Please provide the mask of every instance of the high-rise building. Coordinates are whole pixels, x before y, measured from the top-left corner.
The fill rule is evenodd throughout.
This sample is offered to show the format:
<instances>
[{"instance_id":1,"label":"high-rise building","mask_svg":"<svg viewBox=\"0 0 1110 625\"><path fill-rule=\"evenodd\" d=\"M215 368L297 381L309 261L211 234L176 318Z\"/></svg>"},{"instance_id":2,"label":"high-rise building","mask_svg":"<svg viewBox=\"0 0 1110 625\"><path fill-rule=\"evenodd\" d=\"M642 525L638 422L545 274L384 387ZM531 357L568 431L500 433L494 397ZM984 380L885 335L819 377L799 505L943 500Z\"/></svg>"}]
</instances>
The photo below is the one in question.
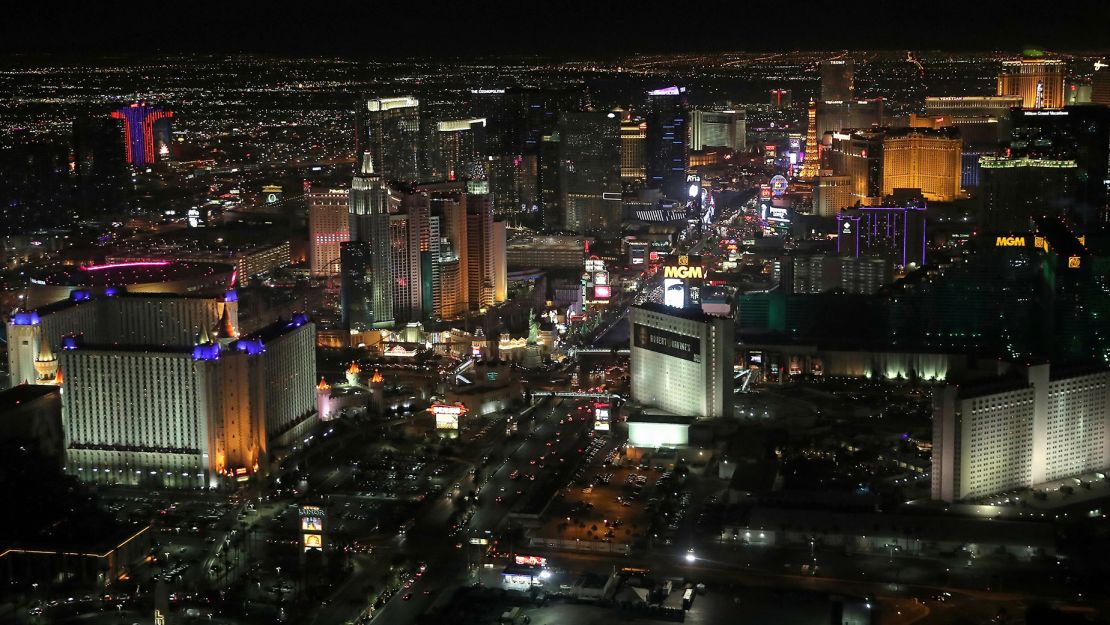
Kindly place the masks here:
<instances>
[{"instance_id":1,"label":"high-rise building","mask_svg":"<svg viewBox=\"0 0 1110 625\"><path fill-rule=\"evenodd\" d=\"M834 291L852 294L871 294L876 292L883 286L893 281L893 264L889 259L880 257L861 257L829 256L817 254L809 254L791 258L792 272L790 284L784 285L794 293L805 293L814 294Z\"/></svg>"},{"instance_id":2,"label":"high-rise building","mask_svg":"<svg viewBox=\"0 0 1110 625\"><path fill-rule=\"evenodd\" d=\"M309 220L309 250L310 274L319 277L335 275L339 273L340 245L350 239L348 211L349 197L349 189L312 189L305 195Z\"/></svg>"},{"instance_id":3,"label":"high-rise building","mask_svg":"<svg viewBox=\"0 0 1110 625\"><path fill-rule=\"evenodd\" d=\"M129 164L136 166L144 166L149 165L168 155L169 133L167 125L174 114L160 107L155 107L145 102L137 102L125 107L121 107L110 114L112 118L122 120L126 159Z\"/></svg>"},{"instance_id":4,"label":"high-rise building","mask_svg":"<svg viewBox=\"0 0 1110 625\"><path fill-rule=\"evenodd\" d=\"M1110 211L1107 206L1110 199L1110 108L1097 105L1081 105L1055 110L1014 110L1011 115L1012 127L1008 155L1061 160L1074 160L1077 166L1078 182L1071 211L1085 231L1097 226L1110 224Z\"/></svg>"},{"instance_id":5,"label":"high-rise building","mask_svg":"<svg viewBox=\"0 0 1110 625\"><path fill-rule=\"evenodd\" d=\"M940 128L912 128L887 131L883 139L882 192L884 196L893 195L895 189L918 189L927 200L945 202L956 200L961 194L961 140L958 130L950 126Z\"/></svg>"},{"instance_id":6,"label":"high-rise building","mask_svg":"<svg viewBox=\"0 0 1110 625\"><path fill-rule=\"evenodd\" d=\"M980 224L991 231L1027 232L1031 230L1035 219L1041 217L1060 217L1071 218L1070 209L1074 207L1078 183L1078 167L1075 161L1036 158L983 156L980 160L981 182L980 191L983 203Z\"/></svg>"},{"instance_id":7,"label":"high-rise building","mask_svg":"<svg viewBox=\"0 0 1110 625\"><path fill-rule=\"evenodd\" d=\"M341 245L340 263L341 267L341 309L343 326L352 332L357 332L375 327L373 300L374 278L373 250L371 243L364 241L351 241Z\"/></svg>"},{"instance_id":8,"label":"high-rise building","mask_svg":"<svg viewBox=\"0 0 1110 625\"><path fill-rule=\"evenodd\" d=\"M493 225L493 261L494 283L494 303L500 303L508 300L507 251L507 223L503 220L494 220Z\"/></svg>"},{"instance_id":9,"label":"high-rise building","mask_svg":"<svg viewBox=\"0 0 1110 625\"><path fill-rule=\"evenodd\" d=\"M835 131L825 136L830 142L825 154L834 175L847 176L851 179L852 204L860 203L864 206L877 205L881 201L883 177L883 141L885 134L882 130L854 130L847 132Z\"/></svg>"},{"instance_id":10,"label":"high-rise building","mask_svg":"<svg viewBox=\"0 0 1110 625\"><path fill-rule=\"evenodd\" d=\"M1098 369L1064 369L1057 365L1040 364L1026 367L1014 366L1011 374L1003 377L960 384L951 383L933 392L933 444L931 477L933 499L950 502L979 499L1056 480L1110 468L1110 372Z\"/></svg>"},{"instance_id":11,"label":"high-rise building","mask_svg":"<svg viewBox=\"0 0 1110 625\"><path fill-rule=\"evenodd\" d=\"M486 121L483 117L466 119L439 121L436 125L436 140L432 176L436 179L485 179L488 175Z\"/></svg>"},{"instance_id":12,"label":"high-rise building","mask_svg":"<svg viewBox=\"0 0 1110 625\"><path fill-rule=\"evenodd\" d=\"M389 216L390 247L393 319L396 323L417 322L423 318L424 283L421 268L421 244L423 238L425 249L430 245L430 207L428 195L418 192L402 195L400 212ZM428 275L428 283L430 288L432 275Z\"/></svg>"},{"instance_id":13,"label":"high-rise building","mask_svg":"<svg viewBox=\"0 0 1110 625\"><path fill-rule=\"evenodd\" d=\"M925 115L933 117L944 117L959 130L966 149L996 149L999 142L1008 138L1010 126L1010 113L1012 108L1022 106L1021 96L961 96L927 97L925 103Z\"/></svg>"},{"instance_id":14,"label":"high-rise building","mask_svg":"<svg viewBox=\"0 0 1110 625\"><path fill-rule=\"evenodd\" d=\"M471 310L483 310L495 304L495 291L497 279L495 274L493 213L492 200L488 195L468 195L465 206L465 222L467 250L465 258L467 265L465 287L468 293L467 300Z\"/></svg>"},{"instance_id":15,"label":"high-rise building","mask_svg":"<svg viewBox=\"0 0 1110 625\"><path fill-rule=\"evenodd\" d=\"M693 110L689 113L691 117L691 137L690 146L692 150L703 150L710 147L723 147L730 148L737 152L742 152L746 150L746 116L744 111L727 110L723 111Z\"/></svg>"},{"instance_id":16,"label":"high-rise building","mask_svg":"<svg viewBox=\"0 0 1110 625\"><path fill-rule=\"evenodd\" d=\"M1022 106L1029 109L1058 108L1065 105L1064 92L1064 84L1066 69L1064 61L1056 59L1047 59L1038 57L1004 61L997 81L997 96L1021 96Z\"/></svg>"},{"instance_id":17,"label":"high-rise building","mask_svg":"<svg viewBox=\"0 0 1110 625\"><path fill-rule=\"evenodd\" d=\"M673 86L648 92L648 123L645 144L647 187L662 190L663 196L672 199L683 199L686 192L686 177L689 159L689 145L688 140L689 114L684 88Z\"/></svg>"},{"instance_id":18,"label":"high-rise building","mask_svg":"<svg viewBox=\"0 0 1110 625\"><path fill-rule=\"evenodd\" d=\"M734 322L731 317L707 315L697 308L682 309L655 303L647 303L631 308L630 364L632 400L646 407L657 408L678 416L705 418L732 418L734 333Z\"/></svg>"},{"instance_id":19,"label":"high-rise building","mask_svg":"<svg viewBox=\"0 0 1110 625\"><path fill-rule=\"evenodd\" d=\"M821 93L821 101L847 101L854 98L854 60L835 60L823 61L820 65Z\"/></svg>"},{"instance_id":20,"label":"high-rise building","mask_svg":"<svg viewBox=\"0 0 1110 625\"><path fill-rule=\"evenodd\" d=\"M837 213L837 255L851 257L876 256L888 259L901 268L912 264L920 267L925 264L927 244L926 233L926 204L921 202L908 202L903 206L869 206L847 209Z\"/></svg>"},{"instance_id":21,"label":"high-rise building","mask_svg":"<svg viewBox=\"0 0 1110 625\"><path fill-rule=\"evenodd\" d=\"M1102 59L1094 63L1094 72L1092 76L1091 89L1091 95L1090 104L1096 104L1110 106L1110 64L1105 63Z\"/></svg>"},{"instance_id":22,"label":"high-rise building","mask_svg":"<svg viewBox=\"0 0 1110 625\"><path fill-rule=\"evenodd\" d=\"M852 177L845 175L817 176L813 182L813 213L821 217L834 217L841 209L854 206L856 201L852 194Z\"/></svg>"},{"instance_id":23,"label":"high-rise building","mask_svg":"<svg viewBox=\"0 0 1110 625\"><path fill-rule=\"evenodd\" d=\"M418 157L420 149L420 125L419 100L410 96L371 99L366 101L356 117L356 154L369 153L381 176L388 180L411 182L418 180Z\"/></svg>"},{"instance_id":24,"label":"high-rise building","mask_svg":"<svg viewBox=\"0 0 1110 625\"><path fill-rule=\"evenodd\" d=\"M370 243L370 260L373 264L371 275L373 287L370 294L373 324L377 327L384 327L392 324L395 318L393 305L392 250L392 240L389 214L396 211L399 201L392 193L381 176L375 170L374 160L369 152L364 152L358 173L354 176L349 196L349 218L350 240Z\"/></svg>"},{"instance_id":25,"label":"high-rise building","mask_svg":"<svg viewBox=\"0 0 1110 625\"><path fill-rule=\"evenodd\" d=\"M440 258L439 262L438 283L433 283L433 302L434 316L443 319L453 319L469 311L469 246L466 212L468 194L459 191L430 191L431 213L438 226Z\"/></svg>"},{"instance_id":26,"label":"high-rise building","mask_svg":"<svg viewBox=\"0 0 1110 625\"><path fill-rule=\"evenodd\" d=\"M283 446L304 435L314 422L315 330L303 314L240 337L235 291L218 296L155 294L86 294L15 315L9 324L10 364L15 371L26 370L31 348L36 348L33 365L37 381L61 384L67 472L86 482L200 488L230 485L253 474L266 472L270 447Z\"/></svg>"},{"instance_id":27,"label":"high-rise building","mask_svg":"<svg viewBox=\"0 0 1110 625\"><path fill-rule=\"evenodd\" d=\"M621 214L621 151L620 120L614 112L564 112L559 115L557 152L558 156L559 204L563 214L563 228L581 233L615 233L619 231ZM549 164L544 151L544 168Z\"/></svg>"},{"instance_id":28,"label":"high-rise building","mask_svg":"<svg viewBox=\"0 0 1110 625\"><path fill-rule=\"evenodd\" d=\"M788 89L783 89L772 89L769 93L769 103L772 109L777 110L790 109L792 105L792 91Z\"/></svg>"},{"instance_id":29,"label":"high-rise building","mask_svg":"<svg viewBox=\"0 0 1110 625\"><path fill-rule=\"evenodd\" d=\"M824 100L816 102L816 129L817 137L822 137L826 132L845 131L849 129L867 129L884 125L884 100L880 98L863 100Z\"/></svg>"},{"instance_id":30,"label":"high-rise building","mask_svg":"<svg viewBox=\"0 0 1110 625\"><path fill-rule=\"evenodd\" d=\"M621 136L621 180L627 182L642 181L646 180L645 153L645 144L647 128L646 122L636 120L622 121L620 130Z\"/></svg>"}]
</instances>

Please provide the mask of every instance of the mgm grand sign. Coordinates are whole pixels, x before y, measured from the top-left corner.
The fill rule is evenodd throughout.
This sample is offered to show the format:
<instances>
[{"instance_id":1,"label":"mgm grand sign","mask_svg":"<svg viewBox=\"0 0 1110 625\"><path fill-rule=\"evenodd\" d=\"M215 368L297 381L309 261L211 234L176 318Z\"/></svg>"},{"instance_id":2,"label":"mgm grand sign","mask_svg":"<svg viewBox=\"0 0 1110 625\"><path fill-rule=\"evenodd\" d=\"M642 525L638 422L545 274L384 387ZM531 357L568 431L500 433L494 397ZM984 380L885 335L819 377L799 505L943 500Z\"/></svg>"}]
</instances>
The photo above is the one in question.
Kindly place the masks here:
<instances>
[{"instance_id":1,"label":"mgm grand sign","mask_svg":"<svg viewBox=\"0 0 1110 625\"><path fill-rule=\"evenodd\" d=\"M674 264L668 264L663 267L663 278L668 279L691 280L701 280L705 278L707 273L706 269L702 266L700 256L690 256L682 255L676 257Z\"/></svg>"}]
</instances>

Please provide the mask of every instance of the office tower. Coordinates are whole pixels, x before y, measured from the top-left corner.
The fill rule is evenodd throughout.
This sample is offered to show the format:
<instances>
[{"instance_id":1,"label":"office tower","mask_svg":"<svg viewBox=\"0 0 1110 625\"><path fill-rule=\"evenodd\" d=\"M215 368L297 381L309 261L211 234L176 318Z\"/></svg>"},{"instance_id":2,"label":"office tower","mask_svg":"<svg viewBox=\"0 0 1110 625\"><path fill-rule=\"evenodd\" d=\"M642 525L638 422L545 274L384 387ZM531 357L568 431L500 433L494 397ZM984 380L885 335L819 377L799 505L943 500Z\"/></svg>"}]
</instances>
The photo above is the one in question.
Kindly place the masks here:
<instances>
[{"instance_id":1,"label":"office tower","mask_svg":"<svg viewBox=\"0 0 1110 625\"><path fill-rule=\"evenodd\" d=\"M646 122L635 120L621 122L621 179L625 182L644 181L646 177L645 156L645 146L647 127Z\"/></svg>"},{"instance_id":2,"label":"office tower","mask_svg":"<svg viewBox=\"0 0 1110 625\"><path fill-rule=\"evenodd\" d=\"M887 131L883 140L882 196L893 195L895 189L918 189L928 201L950 202L960 197L962 143L958 130L951 126L940 128L910 128Z\"/></svg>"},{"instance_id":3,"label":"office tower","mask_svg":"<svg viewBox=\"0 0 1110 625\"><path fill-rule=\"evenodd\" d=\"M679 309L654 302L631 307L630 367L632 400L644 406L657 408L681 417L713 418L732 417L734 341L734 320L730 317L707 315L697 308Z\"/></svg>"},{"instance_id":4,"label":"office tower","mask_svg":"<svg viewBox=\"0 0 1110 625\"><path fill-rule=\"evenodd\" d=\"M76 117L73 127L73 171L76 176L77 205L76 209L78 217L86 219L103 219L105 215L122 212L126 205L127 188L131 186L127 164L125 144L115 119L86 114ZM0 179L0 186L12 190L17 186ZM5 215L13 223L24 223L28 220ZM21 178L17 171L2 164L2 169ZM0 195L0 204L12 206L10 202L4 202ZM27 202L17 201L15 205L23 205Z\"/></svg>"},{"instance_id":5,"label":"office tower","mask_svg":"<svg viewBox=\"0 0 1110 625\"><path fill-rule=\"evenodd\" d=\"M884 100L879 98L865 100L825 101L817 101L816 106L816 127L817 137L822 137L826 132L853 129L866 129L883 125L884 121Z\"/></svg>"},{"instance_id":6,"label":"office tower","mask_svg":"<svg viewBox=\"0 0 1110 625\"><path fill-rule=\"evenodd\" d=\"M813 213L821 217L834 217L841 209L855 205L856 199L852 195L852 177L845 175L817 176L813 182Z\"/></svg>"},{"instance_id":7,"label":"office tower","mask_svg":"<svg viewBox=\"0 0 1110 625\"><path fill-rule=\"evenodd\" d=\"M496 270L494 259L494 235L492 199L487 195L467 195L465 209L465 224L467 249L465 257L467 282L465 286L468 293L467 298L470 310L483 310L495 304Z\"/></svg>"},{"instance_id":8,"label":"office tower","mask_svg":"<svg viewBox=\"0 0 1110 625\"><path fill-rule=\"evenodd\" d=\"M1026 232L1033 228L1034 219L1041 217L1066 217L1075 220L1069 212L1074 206L1079 185L1078 166L1074 160L1059 160L1044 158L1006 157L985 156L980 159L981 177L980 191L983 203L983 214L980 219L981 226L992 232Z\"/></svg>"},{"instance_id":9,"label":"office tower","mask_svg":"<svg viewBox=\"0 0 1110 625\"><path fill-rule=\"evenodd\" d=\"M508 299L507 290L508 286L507 275L507 223L502 220L494 220L493 225L493 245L494 299L495 303L501 303Z\"/></svg>"},{"instance_id":10,"label":"office tower","mask_svg":"<svg viewBox=\"0 0 1110 625\"><path fill-rule=\"evenodd\" d=\"M420 119L418 99L410 96L372 99L365 102L356 116L356 154L369 153L380 175L388 180L407 182L418 180L418 158L420 146Z\"/></svg>"},{"instance_id":11,"label":"office tower","mask_svg":"<svg viewBox=\"0 0 1110 625\"><path fill-rule=\"evenodd\" d=\"M440 121L436 123L435 146L431 176L435 179L486 179L488 162L487 155L486 120L482 118Z\"/></svg>"},{"instance_id":12,"label":"office tower","mask_svg":"<svg viewBox=\"0 0 1110 625\"><path fill-rule=\"evenodd\" d=\"M885 133L880 130L854 130L849 132L832 132L830 146L825 152L834 175L847 176L851 179L851 192L854 205L857 202L865 206L877 205L881 200L883 177L883 140Z\"/></svg>"},{"instance_id":13,"label":"office tower","mask_svg":"<svg viewBox=\"0 0 1110 625\"><path fill-rule=\"evenodd\" d=\"M798 177L805 180L811 180L819 174L821 160L819 142L822 136L817 133L816 112L816 102L811 98L807 111L807 130L803 164Z\"/></svg>"},{"instance_id":14,"label":"office tower","mask_svg":"<svg viewBox=\"0 0 1110 625\"><path fill-rule=\"evenodd\" d=\"M854 98L854 60L831 60L820 63L821 94L821 101L847 101Z\"/></svg>"},{"instance_id":15,"label":"office tower","mask_svg":"<svg viewBox=\"0 0 1110 625\"><path fill-rule=\"evenodd\" d=\"M310 275L318 277L332 276L339 273L340 245L350 239L349 220L348 215L349 189L312 189L305 195L309 219L309 247Z\"/></svg>"},{"instance_id":16,"label":"office tower","mask_svg":"<svg viewBox=\"0 0 1110 625\"><path fill-rule=\"evenodd\" d=\"M673 86L648 92L648 112L645 145L647 184L649 188L661 190L664 197L672 199L682 199L686 197L686 176L689 158L688 130L689 116L684 88Z\"/></svg>"},{"instance_id":17,"label":"office tower","mask_svg":"<svg viewBox=\"0 0 1110 625\"><path fill-rule=\"evenodd\" d=\"M621 214L621 191L620 168L621 150L620 123L616 113L598 112L566 112L560 114L558 123L559 137L557 148L559 167L559 204L563 213L563 228L574 232L615 234L619 230ZM547 167L547 152L544 152L544 167Z\"/></svg>"},{"instance_id":18,"label":"office tower","mask_svg":"<svg viewBox=\"0 0 1110 625\"><path fill-rule=\"evenodd\" d=\"M1110 178L1110 108L1096 105L1082 105L1055 110L1013 110L1012 115L1012 127L1008 155L1076 161L1079 182L1071 211L1085 230L1110 223L1110 212L1108 208L1108 188Z\"/></svg>"},{"instance_id":19,"label":"office tower","mask_svg":"<svg viewBox=\"0 0 1110 625\"><path fill-rule=\"evenodd\" d=\"M138 102L111 112L111 117L122 121L126 159L129 164L136 166L144 166L152 164L161 157L168 156L168 130L165 126L174 115L160 107L155 107L143 102ZM161 126L156 131L156 125Z\"/></svg>"},{"instance_id":20,"label":"office tower","mask_svg":"<svg viewBox=\"0 0 1110 625\"><path fill-rule=\"evenodd\" d=\"M997 96L1021 96L1022 106L1029 109L1056 108L1064 106L1064 93L1065 63L1061 60L1028 57L1018 60L1003 61L997 83Z\"/></svg>"},{"instance_id":21,"label":"office tower","mask_svg":"<svg viewBox=\"0 0 1110 625\"><path fill-rule=\"evenodd\" d=\"M742 152L746 150L746 116L744 111L725 110L721 111L692 110L690 114L691 120L691 137L690 146L692 150L701 150L711 147L723 147L730 148L737 152Z\"/></svg>"},{"instance_id":22,"label":"office tower","mask_svg":"<svg viewBox=\"0 0 1110 625\"><path fill-rule=\"evenodd\" d=\"M1013 372L998 378L947 385L933 392L932 498L946 502L971 501L1110 467L1110 443L1107 439L1110 421L1110 372L1097 369L1063 369L1057 365L1041 364L1030 366L1012 366Z\"/></svg>"},{"instance_id":23,"label":"office tower","mask_svg":"<svg viewBox=\"0 0 1110 625\"><path fill-rule=\"evenodd\" d=\"M926 231L926 204L921 202L907 202L905 206L870 206L847 209L837 213L837 255L850 257L877 256L891 260L896 266L903 267L913 264L920 267L925 264L927 244Z\"/></svg>"},{"instance_id":24,"label":"office tower","mask_svg":"<svg viewBox=\"0 0 1110 625\"><path fill-rule=\"evenodd\" d=\"M373 285L370 296L373 323L375 327L386 327L394 322L392 275L392 243L390 223L390 214L395 211L399 201L393 195L380 174L375 172L375 162L368 151L362 155L359 170L353 178L349 196L349 224L351 240L367 242L371 245L370 256L373 267L371 278Z\"/></svg>"},{"instance_id":25,"label":"office tower","mask_svg":"<svg viewBox=\"0 0 1110 625\"><path fill-rule=\"evenodd\" d=\"M770 92L769 103L773 110L782 110L791 108L792 104L792 91L787 89L772 89Z\"/></svg>"}]
</instances>

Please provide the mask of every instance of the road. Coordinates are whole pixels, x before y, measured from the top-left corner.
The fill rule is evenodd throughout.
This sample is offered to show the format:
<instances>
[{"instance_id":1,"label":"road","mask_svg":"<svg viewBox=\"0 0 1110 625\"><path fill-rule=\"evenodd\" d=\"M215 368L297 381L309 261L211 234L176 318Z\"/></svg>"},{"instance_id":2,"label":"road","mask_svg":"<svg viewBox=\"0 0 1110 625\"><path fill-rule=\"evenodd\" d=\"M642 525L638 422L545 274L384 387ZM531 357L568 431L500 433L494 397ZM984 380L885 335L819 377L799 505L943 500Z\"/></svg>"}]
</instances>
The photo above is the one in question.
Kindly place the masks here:
<instances>
[{"instance_id":1,"label":"road","mask_svg":"<svg viewBox=\"0 0 1110 625\"><path fill-rule=\"evenodd\" d=\"M511 511L541 489L555 487L547 479L553 479L556 465L551 456L553 451L567 463L577 464L580 459L577 449L587 446L588 419L581 418L571 423L559 423L569 412L586 415L560 400L554 400L536 410L533 430L525 440L516 442L503 464L492 473L481 489L478 508L461 533L452 536L446 521L454 504L444 497L419 518L404 540L404 547L411 557L430 563L428 570L410 588L398 593L374 615L374 622L392 625L410 624L432 605L442 591L471 580L469 568L478 565L482 548L469 546L469 537L481 538L496 532ZM547 455L544 468L540 468L538 457ZM515 471L522 475L516 481L509 478ZM525 476L534 472L538 477L534 482ZM497 503L496 497L502 497L502 503Z\"/></svg>"}]
</instances>

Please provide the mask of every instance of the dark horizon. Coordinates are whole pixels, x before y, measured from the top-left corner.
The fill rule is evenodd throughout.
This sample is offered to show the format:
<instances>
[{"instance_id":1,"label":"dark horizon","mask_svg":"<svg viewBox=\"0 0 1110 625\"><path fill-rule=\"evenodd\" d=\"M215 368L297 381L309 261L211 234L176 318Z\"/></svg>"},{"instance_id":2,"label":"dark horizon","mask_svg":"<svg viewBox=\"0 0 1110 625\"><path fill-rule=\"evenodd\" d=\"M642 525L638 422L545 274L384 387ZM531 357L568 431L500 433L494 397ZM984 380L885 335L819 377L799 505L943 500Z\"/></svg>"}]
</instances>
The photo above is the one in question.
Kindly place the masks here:
<instances>
[{"instance_id":1,"label":"dark horizon","mask_svg":"<svg viewBox=\"0 0 1110 625\"><path fill-rule=\"evenodd\" d=\"M1063 3L985 1L973 4L948 2L891 6L887 3L802 0L781 10L741 3L725 7L706 5L679 6L650 1L632 7L610 3L563 2L558 11L498 1L479 8L460 9L449 3L426 3L417 8L397 3L290 11L248 6L224 6L211 10L167 8L163 20L152 20L149 11L107 11L87 3L73 5L63 15L21 14L15 7L8 23L18 26L0 38L0 54L47 53L60 56L195 53L255 53L282 56L340 56L350 58L463 58L508 57L613 58L635 54L860 50L864 51L911 50L964 52L1013 51L1034 47L1061 52L1106 50L1110 45L1091 24L1110 23L1110 3L1082 0Z\"/></svg>"}]
</instances>

